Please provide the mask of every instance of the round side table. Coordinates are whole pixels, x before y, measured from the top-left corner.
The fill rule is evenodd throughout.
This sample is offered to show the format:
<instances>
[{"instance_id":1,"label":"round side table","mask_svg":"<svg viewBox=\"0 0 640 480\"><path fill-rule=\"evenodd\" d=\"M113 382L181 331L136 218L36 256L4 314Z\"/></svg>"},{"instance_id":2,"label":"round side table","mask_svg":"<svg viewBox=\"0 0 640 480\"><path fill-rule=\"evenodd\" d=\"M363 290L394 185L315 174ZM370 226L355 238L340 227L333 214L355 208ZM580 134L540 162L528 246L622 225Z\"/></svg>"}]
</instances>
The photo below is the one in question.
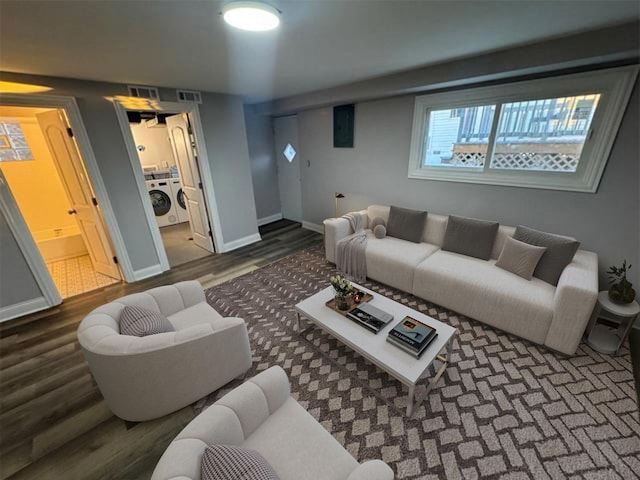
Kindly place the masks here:
<instances>
[{"instance_id":1,"label":"round side table","mask_svg":"<svg viewBox=\"0 0 640 480\"><path fill-rule=\"evenodd\" d=\"M633 324L640 313L640 306L636 300L628 304L618 304L611 301L608 295L608 291L601 291L598 296L598 300L595 309L585 332L586 338L586 343L598 352L606 354L616 354L628 336ZM600 316L603 311L621 322L619 326L615 331L603 325L598 323ZM611 319L605 316L604 319Z\"/></svg>"}]
</instances>

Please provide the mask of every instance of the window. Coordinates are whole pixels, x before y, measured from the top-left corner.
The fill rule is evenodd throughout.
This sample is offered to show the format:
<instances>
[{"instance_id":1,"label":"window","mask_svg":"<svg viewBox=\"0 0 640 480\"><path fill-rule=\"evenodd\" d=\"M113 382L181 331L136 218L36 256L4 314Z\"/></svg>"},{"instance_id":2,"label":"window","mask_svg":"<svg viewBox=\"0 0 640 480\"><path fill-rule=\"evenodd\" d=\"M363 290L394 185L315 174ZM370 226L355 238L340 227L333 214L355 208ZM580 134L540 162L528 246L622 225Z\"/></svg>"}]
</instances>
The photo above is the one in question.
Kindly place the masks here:
<instances>
[{"instance_id":1,"label":"window","mask_svg":"<svg viewBox=\"0 0 640 480\"><path fill-rule=\"evenodd\" d=\"M409 178L506 185L526 187L595 192L597 187L638 72L636 66L601 71L416 97L409 169Z\"/></svg>"},{"instance_id":2,"label":"window","mask_svg":"<svg viewBox=\"0 0 640 480\"><path fill-rule=\"evenodd\" d=\"M19 122L15 121L5 120L0 119L0 161L9 161L34 160L33 155L30 149L21 126Z\"/></svg>"}]
</instances>

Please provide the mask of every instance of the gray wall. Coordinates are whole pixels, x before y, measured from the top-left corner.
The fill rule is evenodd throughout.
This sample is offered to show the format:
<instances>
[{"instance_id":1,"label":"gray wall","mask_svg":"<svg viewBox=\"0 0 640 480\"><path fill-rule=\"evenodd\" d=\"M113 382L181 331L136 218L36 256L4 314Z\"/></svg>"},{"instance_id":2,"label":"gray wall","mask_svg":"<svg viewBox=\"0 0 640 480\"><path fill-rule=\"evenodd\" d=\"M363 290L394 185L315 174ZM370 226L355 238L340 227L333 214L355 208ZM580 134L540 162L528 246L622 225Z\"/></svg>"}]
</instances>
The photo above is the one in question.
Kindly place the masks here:
<instances>
[{"instance_id":1,"label":"gray wall","mask_svg":"<svg viewBox=\"0 0 640 480\"><path fill-rule=\"evenodd\" d=\"M128 94L126 86L115 84L2 72L2 80L48 86L53 88L44 94L71 96L76 98L116 219L134 270L139 270L159 264L159 260L154 249L149 247L152 243L151 233L146 222L140 220L144 218L143 202L140 198L113 105L106 97ZM204 93L200 110L204 133L204 139L210 162L218 211L224 242L228 243L258 232L251 174L244 121L244 109L241 97ZM26 265L14 263L2 271L2 284L6 283L9 276L22 278L31 276ZM161 88L161 100L176 101L175 90ZM6 306L14 298L3 293L0 306ZM5 255L4 243L1 254Z\"/></svg>"},{"instance_id":2,"label":"gray wall","mask_svg":"<svg viewBox=\"0 0 640 480\"><path fill-rule=\"evenodd\" d=\"M619 264L624 257L633 264L631 281L638 286L640 233L637 209L640 203L639 182L639 89L637 83L597 193L579 193L486 185L407 179L414 96L407 96L356 104L355 118L355 149L333 149L332 144L332 111L328 107L298 113L301 154L312 163L310 167L302 166L303 220L320 225L324 218L333 216L333 195L336 190L347 196L341 202L341 213L361 209L374 203L424 209L436 214L454 214L498 221L507 225L523 224L546 231L574 236L582 242L582 247L599 253L601 274L612 263Z\"/></svg>"},{"instance_id":3,"label":"gray wall","mask_svg":"<svg viewBox=\"0 0 640 480\"><path fill-rule=\"evenodd\" d=\"M41 297L42 293L37 284L21 251L7 223L3 212L0 212L0 271L3 275L0 279L0 307L5 307Z\"/></svg>"},{"instance_id":4,"label":"gray wall","mask_svg":"<svg viewBox=\"0 0 640 480\"><path fill-rule=\"evenodd\" d=\"M203 103L200 107L200 115L202 120L206 146L211 168L217 205L225 244L258 233L256 212L254 198L246 130L245 129L243 103L241 97L210 93L203 93Z\"/></svg>"},{"instance_id":5,"label":"gray wall","mask_svg":"<svg viewBox=\"0 0 640 480\"><path fill-rule=\"evenodd\" d=\"M89 138L125 244L134 270L138 270L157 264L159 260L154 249L148 247L152 241L151 233L146 223L139 220L144 217L143 206L137 191L135 181L113 105L103 97L119 95L128 95L126 86L106 83L80 81L58 78L11 74L2 72L3 80L49 86L54 89L44 94L71 96L76 98Z\"/></svg>"},{"instance_id":6,"label":"gray wall","mask_svg":"<svg viewBox=\"0 0 640 480\"><path fill-rule=\"evenodd\" d=\"M250 107L245 107L245 120L253 183L256 208L258 219L281 213L277 166L274 147L273 119L268 116L256 115Z\"/></svg>"}]
</instances>

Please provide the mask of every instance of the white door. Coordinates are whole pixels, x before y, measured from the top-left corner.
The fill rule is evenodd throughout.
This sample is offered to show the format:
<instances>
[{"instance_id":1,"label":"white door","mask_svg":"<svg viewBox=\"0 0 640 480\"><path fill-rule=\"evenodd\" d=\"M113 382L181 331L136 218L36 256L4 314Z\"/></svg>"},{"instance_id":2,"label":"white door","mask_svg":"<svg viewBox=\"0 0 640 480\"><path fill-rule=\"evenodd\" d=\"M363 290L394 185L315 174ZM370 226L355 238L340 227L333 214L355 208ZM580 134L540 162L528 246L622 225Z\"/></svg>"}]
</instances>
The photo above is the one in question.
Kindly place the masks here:
<instances>
[{"instance_id":1,"label":"white door","mask_svg":"<svg viewBox=\"0 0 640 480\"><path fill-rule=\"evenodd\" d=\"M212 237L207 208L204 198L197 157L194 152L195 144L190 133L186 114L178 114L166 118L169 135L179 173L188 214L194 243L207 251L214 252Z\"/></svg>"},{"instance_id":2,"label":"white door","mask_svg":"<svg viewBox=\"0 0 640 480\"><path fill-rule=\"evenodd\" d=\"M39 124L55 164L71 206L70 215L75 215L79 228L95 271L117 279L121 277L109 239L105 228L89 181L83 163L62 112L58 110L52 110L36 115Z\"/></svg>"},{"instance_id":3,"label":"white door","mask_svg":"<svg viewBox=\"0 0 640 480\"><path fill-rule=\"evenodd\" d=\"M300 222L302 218L302 206L301 177L297 115L274 118L274 141L276 153L280 196L282 214L284 218Z\"/></svg>"}]
</instances>

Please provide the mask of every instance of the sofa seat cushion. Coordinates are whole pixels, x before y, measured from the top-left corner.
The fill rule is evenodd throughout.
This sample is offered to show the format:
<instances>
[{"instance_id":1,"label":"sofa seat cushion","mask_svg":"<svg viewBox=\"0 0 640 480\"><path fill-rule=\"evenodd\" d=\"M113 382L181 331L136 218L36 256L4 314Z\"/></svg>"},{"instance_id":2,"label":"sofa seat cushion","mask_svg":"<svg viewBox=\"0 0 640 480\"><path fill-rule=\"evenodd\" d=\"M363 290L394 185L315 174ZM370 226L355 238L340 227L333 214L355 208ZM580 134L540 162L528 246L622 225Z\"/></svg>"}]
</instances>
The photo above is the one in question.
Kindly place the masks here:
<instances>
[{"instance_id":1,"label":"sofa seat cushion","mask_svg":"<svg viewBox=\"0 0 640 480\"><path fill-rule=\"evenodd\" d=\"M206 302L201 302L167 317L176 330L183 330L198 325L212 322L217 323L225 318L221 316L221 315Z\"/></svg>"},{"instance_id":2,"label":"sofa seat cushion","mask_svg":"<svg viewBox=\"0 0 640 480\"><path fill-rule=\"evenodd\" d=\"M258 451L272 467L282 480L346 479L358 466L358 462L304 409L290 396L280 408L269 416L243 443L242 447Z\"/></svg>"},{"instance_id":3,"label":"sofa seat cushion","mask_svg":"<svg viewBox=\"0 0 640 480\"><path fill-rule=\"evenodd\" d=\"M416 268L412 293L420 297L510 333L540 344L544 343L553 315L555 288L542 280L535 278L528 280L496 267L494 259L487 261L441 250L428 257Z\"/></svg>"},{"instance_id":4,"label":"sofa seat cushion","mask_svg":"<svg viewBox=\"0 0 640 480\"><path fill-rule=\"evenodd\" d=\"M426 243L415 243L388 236L378 239L368 230L368 240L366 248L366 257L367 277L408 292L410 292L413 284L414 269L418 264L438 250L437 246Z\"/></svg>"}]
</instances>

